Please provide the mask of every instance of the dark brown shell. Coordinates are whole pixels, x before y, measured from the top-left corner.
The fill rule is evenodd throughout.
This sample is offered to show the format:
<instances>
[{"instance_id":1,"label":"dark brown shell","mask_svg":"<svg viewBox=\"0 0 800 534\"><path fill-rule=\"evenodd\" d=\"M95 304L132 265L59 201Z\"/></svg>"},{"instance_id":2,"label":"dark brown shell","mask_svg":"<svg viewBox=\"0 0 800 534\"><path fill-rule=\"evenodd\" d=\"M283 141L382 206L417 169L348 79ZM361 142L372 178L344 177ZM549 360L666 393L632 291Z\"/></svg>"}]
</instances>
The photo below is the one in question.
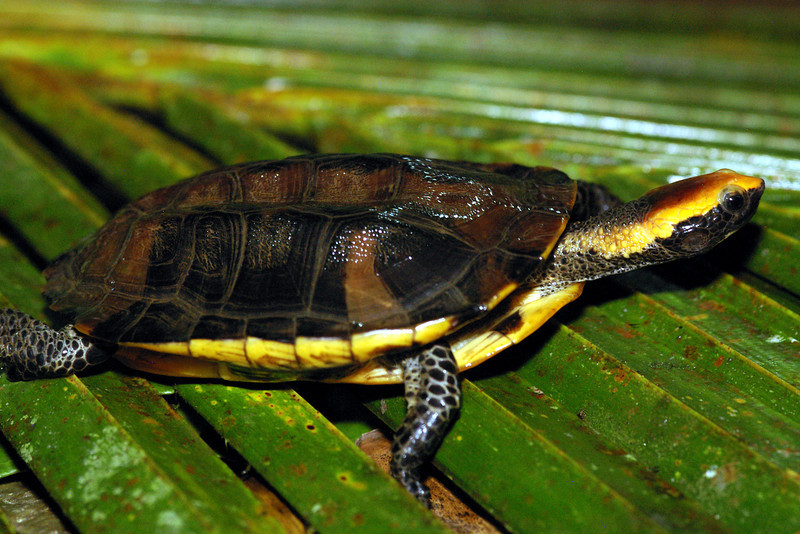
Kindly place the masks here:
<instances>
[{"instance_id":1,"label":"dark brown shell","mask_svg":"<svg viewBox=\"0 0 800 534\"><path fill-rule=\"evenodd\" d=\"M306 156L238 165L207 173L149 194L130 204L83 244L58 258L46 271L46 293L55 309L74 313L77 328L107 342L152 343L210 339L240 339L246 336L290 342L300 336L347 338L359 332L401 328L446 316L455 316L461 322L482 313L497 295L520 283L539 266L563 230L575 197L575 183L558 170L510 165L484 165L380 154Z\"/></svg>"}]
</instances>

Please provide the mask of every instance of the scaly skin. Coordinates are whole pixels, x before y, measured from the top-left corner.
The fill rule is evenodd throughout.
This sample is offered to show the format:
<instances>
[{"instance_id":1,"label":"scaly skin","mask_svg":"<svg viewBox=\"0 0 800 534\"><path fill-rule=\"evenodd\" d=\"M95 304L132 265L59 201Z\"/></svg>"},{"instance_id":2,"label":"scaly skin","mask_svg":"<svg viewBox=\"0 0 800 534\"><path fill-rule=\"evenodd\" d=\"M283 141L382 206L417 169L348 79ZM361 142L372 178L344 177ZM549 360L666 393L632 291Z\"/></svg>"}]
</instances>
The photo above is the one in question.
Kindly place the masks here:
<instances>
[{"instance_id":1,"label":"scaly skin","mask_svg":"<svg viewBox=\"0 0 800 534\"><path fill-rule=\"evenodd\" d=\"M447 429L458 414L461 403L461 392L456 361L448 345L435 344L404 361L403 371L407 409L405 420L395 434L392 447L391 473L413 495L424 504L429 505L429 489L423 484L419 468L432 457L442 441Z\"/></svg>"},{"instance_id":2,"label":"scaly skin","mask_svg":"<svg viewBox=\"0 0 800 534\"><path fill-rule=\"evenodd\" d=\"M708 251L746 223L755 211L764 188L762 179L737 174L728 170L721 171L680 181L652 190L640 198L600 213L576 224L569 225L553 251L549 264L541 279L532 281L541 296L552 294L571 284L588 281L678 259L688 258Z\"/></svg>"},{"instance_id":3,"label":"scaly skin","mask_svg":"<svg viewBox=\"0 0 800 534\"><path fill-rule=\"evenodd\" d=\"M0 359L6 368L7 377L11 380L25 380L67 376L82 371L88 367L103 362L108 358L108 354L73 329L71 325L58 331L22 312L11 309L1 309L0 314Z\"/></svg>"}]
</instances>

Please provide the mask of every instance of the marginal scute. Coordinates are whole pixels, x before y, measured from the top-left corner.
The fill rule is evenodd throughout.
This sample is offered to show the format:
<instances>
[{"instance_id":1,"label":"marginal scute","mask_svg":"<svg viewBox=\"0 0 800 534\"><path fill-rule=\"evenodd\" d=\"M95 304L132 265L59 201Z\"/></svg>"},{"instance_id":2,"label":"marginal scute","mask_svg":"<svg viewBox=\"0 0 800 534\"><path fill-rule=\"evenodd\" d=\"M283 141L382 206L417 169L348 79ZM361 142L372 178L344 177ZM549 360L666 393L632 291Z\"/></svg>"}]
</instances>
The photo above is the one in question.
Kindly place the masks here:
<instances>
[{"instance_id":1,"label":"marginal scute","mask_svg":"<svg viewBox=\"0 0 800 534\"><path fill-rule=\"evenodd\" d=\"M250 365L245 348L245 339L216 340L192 339L189 343L190 356L195 357L200 357L227 362L239 365Z\"/></svg>"},{"instance_id":2,"label":"marginal scute","mask_svg":"<svg viewBox=\"0 0 800 534\"><path fill-rule=\"evenodd\" d=\"M123 344L123 346L135 347L150 351L183 356L191 356L190 347L188 343L182 342L168 342L166 343L155 343Z\"/></svg>"},{"instance_id":3,"label":"marginal scute","mask_svg":"<svg viewBox=\"0 0 800 534\"><path fill-rule=\"evenodd\" d=\"M576 283L568 286L555 293L545 296L540 296L536 285L524 286L510 298L499 306L479 324L456 332L451 338L451 346L460 370L464 370L477 365L483 362L512 345L520 342L539 328L565 305L579 297L583 289L584 283Z\"/></svg>"},{"instance_id":4,"label":"marginal scute","mask_svg":"<svg viewBox=\"0 0 800 534\"><path fill-rule=\"evenodd\" d=\"M413 338L413 343L417 345L425 345L442 337L447 333L452 330L456 322L456 317L445 317L439 318L419 324L414 327Z\"/></svg>"},{"instance_id":5,"label":"marginal scute","mask_svg":"<svg viewBox=\"0 0 800 534\"><path fill-rule=\"evenodd\" d=\"M297 358L294 344L290 343L263 339L254 337L247 337L245 347L250 360L256 367L271 368L297 368Z\"/></svg>"},{"instance_id":6,"label":"marginal scute","mask_svg":"<svg viewBox=\"0 0 800 534\"><path fill-rule=\"evenodd\" d=\"M295 341L295 349L299 368L315 368L332 367L351 364L353 361L352 349L350 340L337 339L333 338L324 339L299 336Z\"/></svg>"},{"instance_id":7,"label":"marginal scute","mask_svg":"<svg viewBox=\"0 0 800 534\"><path fill-rule=\"evenodd\" d=\"M353 356L359 362L363 362L384 354L390 350L398 350L411 347L414 343L414 328L406 328L404 329L388 329L376 330L354 334L351 343Z\"/></svg>"},{"instance_id":8,"label":"marginal scute","mask_svg":"<svg viewBox=\"0 0 800 534\"><path fill-rule=\"evenodd\" d=\"M487 330L485 331L477 331L471 336L462 337L457 341L454 342L452 347L460 369L465 370L470 368L515 344L514 342L502 333L494 330Z\"/></svg>"}]
</instances>

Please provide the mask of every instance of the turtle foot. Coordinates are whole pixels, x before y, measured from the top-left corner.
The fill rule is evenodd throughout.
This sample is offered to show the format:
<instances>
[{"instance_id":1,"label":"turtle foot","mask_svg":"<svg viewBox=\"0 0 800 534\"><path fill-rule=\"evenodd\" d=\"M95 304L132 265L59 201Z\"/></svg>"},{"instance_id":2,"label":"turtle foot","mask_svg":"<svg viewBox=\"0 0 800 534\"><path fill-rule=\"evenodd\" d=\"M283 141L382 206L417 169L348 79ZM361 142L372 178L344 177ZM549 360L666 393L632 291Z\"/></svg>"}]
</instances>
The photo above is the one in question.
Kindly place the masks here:
<instances>
[{"instance_id":1,"label":"turtle foot","mask_svg":"<svg viewBox=\"0 0 800 534\"><path fill-rule=\"evenodd\" d=\"M430 491L426 485L423 482L418 470L414 472L406 471L394 476L405 487L408 492L424 505L429 508L431 507L430 496Z\"/></svg>"},{"instance_id":2,"label":"turtle foot","mask_svg":"<svg viewBox=\"0 0 800 534\"><path fill-rule=\"evenodd\" d=\"M396 433L392 443L391 473L413 496L429 507L430 497L428 488L424 485L420 472L421 466L432 458L442 441L450 425L455 419L459 411L461 400L461 392L457 372L457 364L450 348L445 345L433 345L422 351L418 355L409 357L404 363L404 372L405 395L408 406L406 416L403 423Z\"/></svg>"},{"instance_id":3,"label":"turtle foot","mask_svg":"<svg viewBox=\"0 0 800 534\"><path fill-rule=\"evenodd\" d=\"M87 340L70 325L57 331L47 325L22 312L11 309L1 309L0 314L0 357L8 378L13 381L52 377L68 376L107 359L109 354Z\"/></svg>"}]
</instances>

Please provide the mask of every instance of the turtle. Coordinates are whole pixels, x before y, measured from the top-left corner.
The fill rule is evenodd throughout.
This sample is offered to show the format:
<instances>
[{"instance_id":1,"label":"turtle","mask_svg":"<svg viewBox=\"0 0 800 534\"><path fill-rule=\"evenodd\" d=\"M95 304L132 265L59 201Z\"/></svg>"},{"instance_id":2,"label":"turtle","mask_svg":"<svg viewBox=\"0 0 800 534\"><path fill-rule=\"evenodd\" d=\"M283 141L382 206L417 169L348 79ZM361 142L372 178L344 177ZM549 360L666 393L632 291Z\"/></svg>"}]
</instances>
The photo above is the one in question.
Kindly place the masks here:
<instances>
[{"instance_id":1,"label":"turtle","mask_svg":"<svg viewBox=\"0 0 800 534\"><path fill-rule=\"evenodd\" d=\"M138 371L203 379L275 382L306 380L368 384L404 383L407 414L392 443L391 473L417 500L430 502L419 470L434 454L462 405L459 372L475 366L525 339L562 307L579 296L586 281L706 252L750 220L764 190L763 180L726 170L673 182L625 204L598 184L573 180L557 169L506 163L476 163L391 154L318 154L240 164L212 171L149 193L123 208L99 230L45 268L45 294L53 310L72 316L72 323L59 330L11 308L0 311L0 350L8 379L21 380L66 376L105 361L111 355Z\"/></svg>"}]
</instances>

